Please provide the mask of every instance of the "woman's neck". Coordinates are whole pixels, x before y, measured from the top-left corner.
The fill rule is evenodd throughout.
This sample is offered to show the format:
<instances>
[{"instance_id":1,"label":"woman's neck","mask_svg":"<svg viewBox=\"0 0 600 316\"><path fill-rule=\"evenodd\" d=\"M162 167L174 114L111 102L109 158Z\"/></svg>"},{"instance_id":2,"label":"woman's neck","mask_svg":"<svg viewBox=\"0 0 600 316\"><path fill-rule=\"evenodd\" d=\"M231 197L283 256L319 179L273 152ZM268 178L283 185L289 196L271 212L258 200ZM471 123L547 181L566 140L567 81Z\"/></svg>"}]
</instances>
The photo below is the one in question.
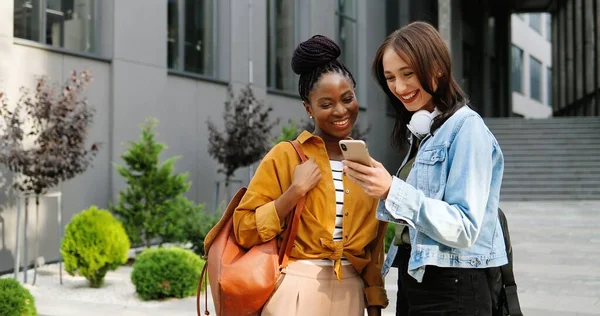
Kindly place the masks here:
<instances>
[{"instance_id":1,"label":"woman's neck","mask_svg":"<svg viewBox=\"0 0 600 316\"><path fill-rule=\"evenodd\" d=\"M343 160L343 156L341 150L339 146L339 141L342 139L332 137L328 135L317 129L312 133L316 136L320 137L323 141L325 145L328 155L331 160Z\"/></svg>"},{"instance_id":2,"label":"woman's neck","mask_svg":"<svg viewBox=\"0 0 600 316\"><path fill-rule=\"evenodd\" d=\"M436 107L431 100L430 102L422 107L421 110L426 110L431 113L434 112L434 111Z\"/></svg>"}]
</instances>

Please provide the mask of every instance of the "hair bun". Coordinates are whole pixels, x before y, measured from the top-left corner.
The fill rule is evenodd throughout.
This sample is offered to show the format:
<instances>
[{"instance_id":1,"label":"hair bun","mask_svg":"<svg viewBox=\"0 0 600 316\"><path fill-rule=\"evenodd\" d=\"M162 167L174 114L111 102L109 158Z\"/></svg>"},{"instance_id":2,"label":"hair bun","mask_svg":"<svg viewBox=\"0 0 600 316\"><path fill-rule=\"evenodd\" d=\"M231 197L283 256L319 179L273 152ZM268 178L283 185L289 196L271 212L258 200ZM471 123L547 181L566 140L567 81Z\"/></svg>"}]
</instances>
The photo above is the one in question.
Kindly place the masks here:
<instances>
[{"instance_id":1,"label":"hair bun","mask_svg":"<svg viewBox=\"0 0 600 316\"><path fill-rule=\"evenodd\" d=\"M292 69L296 74L300 74L308 72L316 68L327 64L337 59L341 53L339 46L330 39L322 35L316 35L299 44L297 48L294 51L291 63Z\"/></svg>"}]
</instances>

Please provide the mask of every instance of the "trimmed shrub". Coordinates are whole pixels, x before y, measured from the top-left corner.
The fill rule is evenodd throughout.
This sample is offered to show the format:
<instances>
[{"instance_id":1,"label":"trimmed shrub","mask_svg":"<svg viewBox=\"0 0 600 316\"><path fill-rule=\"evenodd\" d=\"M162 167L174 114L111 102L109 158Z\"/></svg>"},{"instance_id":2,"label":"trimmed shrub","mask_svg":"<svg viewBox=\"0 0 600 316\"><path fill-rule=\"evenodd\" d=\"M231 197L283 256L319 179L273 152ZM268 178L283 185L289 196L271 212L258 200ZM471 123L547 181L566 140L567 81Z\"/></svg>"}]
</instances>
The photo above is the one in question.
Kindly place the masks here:
<instances>
[{"instance_id":1,"label":"trimmed shrub","mask_svg":"<svg viewBox=\"0 0 600 316\"><path fill-rule=\"evenodd\" d=\"M390 222L388 225L384 239L384 249L385 253L387 253L392 243L395 236L395 224Z\"/></svg>"},{"instance_id":2,"label":"trimmed shrub","mask_svg":"<svg viewBox=\"0 0 600 316\"><path fill-rule=\"evenodd\" d=\"M122 224L114 218L108 210L98 209L95 205L77 214L66 227L65 235L62 240L61 251L65 264L65 270L71 275L78 274L85 277L89 282L91 287L96 288L102 286L105 275L108 271L117 269L120 265L126 262L130 243Z\"/></svg>"},{"instance_id":3,"label":"trimmed shrub","mask_svg":"<svg viewBox=\"0 0 600 316\"><path fill-rule=\"evenodd\" d=\"M34 298L29 291L25 288L17 281L11 278L0 279L0 315L7 316L37 316L37 312Z\"/></svg>"},{"instance_id":4,"label":"trimmed shrub","mask_svg":"<svg viewBox=\"0 0 600 316\"><path fill-rule=\"evenodd\" d=\"M144 300L155 300L173 297L178 298L182 298L195 295L197 292L197 285L200 277L201 271L205 263L200 257L190 250L178 248L160 248L144 250L136 259L131 276L131 280L135 287L139 297Z\"/></svg>"}]
</instances>

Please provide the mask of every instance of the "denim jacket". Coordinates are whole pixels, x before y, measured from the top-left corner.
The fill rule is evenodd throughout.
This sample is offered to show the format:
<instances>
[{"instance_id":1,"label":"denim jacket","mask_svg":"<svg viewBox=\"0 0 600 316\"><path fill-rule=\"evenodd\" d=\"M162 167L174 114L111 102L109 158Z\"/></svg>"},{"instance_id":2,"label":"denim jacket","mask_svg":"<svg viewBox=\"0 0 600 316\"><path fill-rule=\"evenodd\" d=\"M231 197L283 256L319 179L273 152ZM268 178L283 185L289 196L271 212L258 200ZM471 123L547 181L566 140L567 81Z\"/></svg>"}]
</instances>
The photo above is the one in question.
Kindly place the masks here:
<instances>
[{"instance_id":1,"label":"denim jacket","mask_svg":"<svg viewBox=\"0 0 600 316\"><path fill-rule=\"evenodd\" d=\"M508 262L501 228L498 216L499 197L504 167L504 158L498 143L479 115L467 106L463 106L432 134L425 137L419 146L414 165L405 182L394 176L387 199L379 203L377 217L382 221L401 223L409 226L411 250L407 273L421 283L427 265L443 267L480 268L501 266ZM388 273L397 252L397 246L392 244L382 270L384 276Z\"/></svg>"}]
</instances>

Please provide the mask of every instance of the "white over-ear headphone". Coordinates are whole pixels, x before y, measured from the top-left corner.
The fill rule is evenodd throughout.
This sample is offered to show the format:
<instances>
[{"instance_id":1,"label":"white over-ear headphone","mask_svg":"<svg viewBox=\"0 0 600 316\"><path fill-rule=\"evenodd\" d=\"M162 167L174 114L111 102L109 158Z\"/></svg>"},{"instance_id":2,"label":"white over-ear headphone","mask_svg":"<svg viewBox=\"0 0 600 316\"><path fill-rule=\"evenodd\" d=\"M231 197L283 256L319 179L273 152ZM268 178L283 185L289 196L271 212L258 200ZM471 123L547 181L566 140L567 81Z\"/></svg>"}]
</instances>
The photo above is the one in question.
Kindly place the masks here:
<instances>
[{"instance_id":1,"label":"white over-ear headphone","mask_svg":"<svg viewBox=\"0 0 600 316\"><path fill-rule=\"evenodd\" d=\"M430 112L426 110L420 110L414 113L407 127L417 138L422 139L430 133L430 129L433 122L434 118L443 113L436 108L435 108L433 112Z\"/></svg>"}]
</instances>

